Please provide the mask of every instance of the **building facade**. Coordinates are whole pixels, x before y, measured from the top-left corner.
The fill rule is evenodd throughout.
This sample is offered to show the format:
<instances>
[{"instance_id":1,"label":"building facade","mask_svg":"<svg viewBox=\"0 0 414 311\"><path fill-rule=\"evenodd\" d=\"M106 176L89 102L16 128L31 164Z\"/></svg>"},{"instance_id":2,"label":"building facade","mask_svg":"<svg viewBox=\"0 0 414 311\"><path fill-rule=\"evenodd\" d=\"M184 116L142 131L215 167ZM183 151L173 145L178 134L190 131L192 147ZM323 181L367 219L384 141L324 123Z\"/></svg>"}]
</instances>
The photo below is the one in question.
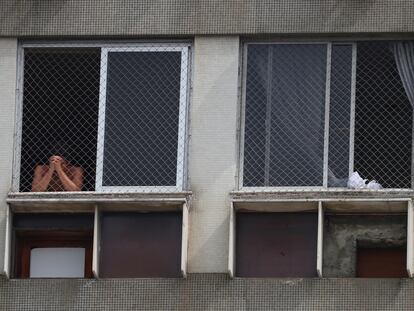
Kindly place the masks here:
<instances>
[{"instance_id":1,"label":"building facade","mask_svg":"<svg viewBox=\"0 0 414 311\"><path fill-rule=\"evenodd\" d=\"M412 310L414 303L414 226L412 174L414 82L414 4L405 0L341 1L111 1L0 1L0 194L2 198L0 209L0 310ZM59 182L66 190L34 182L35 170L46 172L53 155L68 157L71 165L66 171L73 183ZM355 171L371 181L371 189L348 188L348 177ZM52 262L45 248L66 263ZM68 261L62 249L72 249L74 260Z\"/></svg>"}]
</instances>

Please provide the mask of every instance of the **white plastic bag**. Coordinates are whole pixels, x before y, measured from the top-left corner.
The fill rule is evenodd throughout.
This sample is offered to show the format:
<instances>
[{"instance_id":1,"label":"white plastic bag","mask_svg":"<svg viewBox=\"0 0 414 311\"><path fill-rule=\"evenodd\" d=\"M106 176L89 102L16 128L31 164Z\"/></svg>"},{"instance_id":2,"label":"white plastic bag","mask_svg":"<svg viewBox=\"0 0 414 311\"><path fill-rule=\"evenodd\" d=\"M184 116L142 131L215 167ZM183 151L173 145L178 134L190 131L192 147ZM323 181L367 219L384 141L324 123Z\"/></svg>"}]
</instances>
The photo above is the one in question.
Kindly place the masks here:
<instances>
[{"instance_id":1,"label":"white plastic bag","mask_svg":"<svg viewBox=\"0 0 414 311\"><path fill-rule=\"evenodd\" d=\"M382 185L377 182L378 181L373 180L371 181L367 184L367 188L370 189L374 189L376 190L384 188L382 186Z\"/></svg>"},{"instance_id":2,"label":"white plastic bag","mask_svg":"<svg viewBox=\"0 0 414 311\"><path fill-rule=\"evenodd\" d=\"M348 182L347 184L348 188L357 189L366 188L367 186L366 181L368 180L366 179L362 179L360 175L356 172L357 171L353 172L349 178Z\"/></svg>"}]
</instances>

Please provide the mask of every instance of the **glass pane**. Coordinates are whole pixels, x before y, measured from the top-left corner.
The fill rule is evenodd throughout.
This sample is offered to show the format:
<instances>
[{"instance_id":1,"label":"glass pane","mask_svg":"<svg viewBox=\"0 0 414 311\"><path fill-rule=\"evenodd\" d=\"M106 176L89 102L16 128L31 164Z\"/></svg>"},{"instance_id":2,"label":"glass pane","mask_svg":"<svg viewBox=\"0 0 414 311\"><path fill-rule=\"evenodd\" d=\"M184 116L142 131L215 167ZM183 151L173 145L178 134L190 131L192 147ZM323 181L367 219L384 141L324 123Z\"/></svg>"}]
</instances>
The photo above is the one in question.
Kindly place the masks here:
<instances>
[{"instance_id":1,"label":"glass pane","mask_svg":"<svg viewBox=\"0 0 414 311\"><path fill-rule=\"evenodd\" d=\"M328 174L328 187L346 187L349 173L349 154L351 98L352 76L352 45L332 45L331 68L330 101L329 145Z\"/></svg>"},{"instance_id":2,"label":"glass pane","mask_svg":"<svg viewBox=\"0 0 414 311\"><path fill-rule=\"evenodd\" d=\"M58 155L66 159L68 167L80 167L83 171L83 191L94 191L96 171L96 155L99 97L100 61L100 48L74 48L30 48L24 50L24 76L22 133L20 183L20 191L32 191L32 183L36 167L49 168L49 158L54 155ZM52 178L45 191L64 191L64 187L55 171Z\"/></svg>"},{"instance_id":3,"label":"glass pane","mask_svg":"<svg viewBox=\"0 0 414 311\"><path fill-rule=\"evenodd\" d=\"M177 155L181 64L181 52L109 52L108 57L105 123L103 178L103 186L176 186Z\"/></svg>"},{"instance_id":4,"label":"glass pane","mask_svg":"<svg viewBox=\"0 0 414 311\"><path fill-rule=\"evenodd\" d=\"M30 277L33 278L46 277L53 278L61 277L70 278L84 278L85 260L85 248L35 248L31 250L30 263Z\"/></svg>"},{"instance_id":5,"label":"glass pane","mask_svg":"<svg viewBox=\"0 0 414 311\"><path fill-rule=\"evenodd\" d=\"M377 181L385 188L411 188L411 169L413 109L405 91L389 42L359 42L357 46L357 65L355 121L355 143L354 170L358 171L363 178Z\"/></svg>"},{"instance_id":6,"label":"glass pane","mask_svg":"<svg viewBox=\"0 0 414 311\"><path fill-rule=\"evenodd\" d=\"M246 89L244 167L243 186L322 186L323 182L324 115L325 109L326 75L326 44L294 44L282 45L249 45L248 50Z\"/></svg>"}]
</instances>

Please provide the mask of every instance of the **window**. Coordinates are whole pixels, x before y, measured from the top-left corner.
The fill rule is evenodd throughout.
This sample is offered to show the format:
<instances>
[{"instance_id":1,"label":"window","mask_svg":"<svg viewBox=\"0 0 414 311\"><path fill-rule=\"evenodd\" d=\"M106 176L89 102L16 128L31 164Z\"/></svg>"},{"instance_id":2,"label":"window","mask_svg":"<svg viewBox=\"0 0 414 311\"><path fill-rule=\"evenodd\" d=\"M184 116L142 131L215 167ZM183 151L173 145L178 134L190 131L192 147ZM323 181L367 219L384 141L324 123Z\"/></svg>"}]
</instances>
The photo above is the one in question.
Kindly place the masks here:
<instances>
[{"instance_id":1,"label":"window","mask_svg":"<svg viewBox=\"0 0 414 311\"><path fill-rule=\"evenodd\" d=\"M23 44L22 52L21 95L22 112L19 118L20 140L14 177L15 188L22 192L33 191L182 191L185 185L185 155L187 107L188 96L189 44L154 44L113 44L103 45L95 44L71 45Z\"/></svg>"},{"instance_id":2,"label":"window","mask_svg":"<svg viewBox=\"0 0 414 311\"><path fill-rule=\"evenodd\" d=\"M53 278L62 277L69 278L73 277L80 278L92 278L92 247L93 225L93 214L58 214L41 213L39 214L16 214L13 218L13 227L15 244L14 259L14 276L17 278Z\"/></svg>"},{"instance_id":3,"label":"window","mask_svg":"<svg viewBox=\"0 0 414 311\"><path fill-rule=\"evenodd\" d=\"M245 47L245 75L243 85L243 116L240 185L244 188L291 187L346 187L349 174L357 170L363 178L377 181L385 188L411 188L413 109L412 82L408 76L413 73L403 63L414 46L412 42L379 42L323 43L288 43L270 44L248 43Z\"/></svg>"}]
</instances>

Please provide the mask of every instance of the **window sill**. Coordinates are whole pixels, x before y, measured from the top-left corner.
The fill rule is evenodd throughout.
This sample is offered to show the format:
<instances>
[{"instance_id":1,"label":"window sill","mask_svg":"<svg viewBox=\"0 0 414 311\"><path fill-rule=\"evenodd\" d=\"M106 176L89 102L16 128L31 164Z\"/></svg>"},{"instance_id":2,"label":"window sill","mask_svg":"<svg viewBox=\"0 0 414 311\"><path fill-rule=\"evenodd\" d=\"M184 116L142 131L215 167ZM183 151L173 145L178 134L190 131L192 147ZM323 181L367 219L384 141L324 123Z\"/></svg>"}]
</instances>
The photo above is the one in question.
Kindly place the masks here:
<instances>
[{"instance_id":1,"label":"window sill","mask_svg":"<svg viewBox=\"0 0 414 311\"><path fill-rule=\"evenodd\" d=\"M296 198L301 199L310 199L349 198L414 198L414 189L382 189L378 190L370 189L360 189L338 188L311 188L293 187L291 188L244 188L230 193L233 199L244 198L268 198L292 199Z\"/></svg>"},{"instance_id":2,"label":"window sill","mask_svg":"<svg viewBox=\"0 0 414 311\"><path fill-rule=\"evenodd\" d=\"M89 192L68 192L10 193L8 195L6 201L12 208L15 212L19 211L24 212L36 211L83 212L92 212L97 205L102 210L131 211L131 210L150 211L158 211L181 210L184 203L188 202L192 193L188 192L162 193L111 193Z\"/></svg>"},{"instance_id":3,"label":"window sill","mask_svg":"<svg viewBox=\"0 0 414 311\"><path fill-rule=\"evenodd\" d=\"M379 190L363 189L340 189L307 189L295 190L289 189L261 191L233 191L230 195L233 206L237 210L264 211L274 212L281 211L285 212L306 211L317 211L319 203L323 204L325 211L329 212L374 213L407 213L407 203L414 199L414 191L410 189L383 189Z\"/></svg>"}]
</instances>

